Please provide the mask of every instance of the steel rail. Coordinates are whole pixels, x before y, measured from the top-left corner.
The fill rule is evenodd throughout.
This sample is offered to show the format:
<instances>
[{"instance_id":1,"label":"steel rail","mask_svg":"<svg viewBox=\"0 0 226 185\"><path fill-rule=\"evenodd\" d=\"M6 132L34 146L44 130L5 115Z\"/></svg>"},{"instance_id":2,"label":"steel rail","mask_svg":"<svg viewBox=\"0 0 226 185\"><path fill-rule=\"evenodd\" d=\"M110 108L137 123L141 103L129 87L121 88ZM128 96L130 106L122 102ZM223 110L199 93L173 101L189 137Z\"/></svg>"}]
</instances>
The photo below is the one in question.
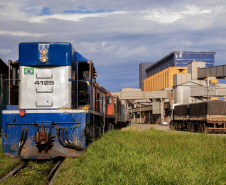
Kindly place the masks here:
<instances>
[{"instance_id":1,"label":"steel rail","mask_svg":"<svg viewBox=\"0 0 226 185\"><path fill-rule=\"evenodd\" d=\"M59 167L62 163L64 160L64 158L60 160L56 163L47 177L47 179L48 185L51 185L52 184L55 177L58 171Z\"/></svg>"},{"instance_id":2,"label":"steel rail","mask_svg":"<svg viewBox=\"0 0 226 185\"><path fill-rule=\"evenodd\" d=\"M27 166L28 162L23 162L20 164L11 171L6 175L4 177L0 179L0 183L10 176L17 174L19 170Z\"/></svg>"}]
</instances>

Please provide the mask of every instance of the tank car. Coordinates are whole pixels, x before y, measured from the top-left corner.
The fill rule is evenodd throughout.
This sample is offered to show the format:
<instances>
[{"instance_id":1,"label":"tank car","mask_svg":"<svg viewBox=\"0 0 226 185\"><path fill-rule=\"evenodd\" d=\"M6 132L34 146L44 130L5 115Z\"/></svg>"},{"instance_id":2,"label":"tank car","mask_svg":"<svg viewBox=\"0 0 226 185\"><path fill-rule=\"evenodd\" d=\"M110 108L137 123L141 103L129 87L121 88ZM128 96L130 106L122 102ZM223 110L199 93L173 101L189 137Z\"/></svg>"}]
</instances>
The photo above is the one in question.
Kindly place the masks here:
<instances>
[{"instance_id":1,"label":"tank car","mask_svg":"<svg viewBox=\"0 0 226 185\"><path fill-rule=\"evenodd\" d=\"M2 148L5 154L12 157L19 157L22 159L48 159L55 158L59 156L66 157L76 157L85 149L88 142L101 135L104 131L116 128L115 120L114 103L114 98L109 92L96 82L96 71L93 62L87 59L75 50L70 43L57 43L35 42L33 43L19 43L19 57L18 61L10 63L9 67L16 73L13 75L11 74L9 79L2 79L2 83L5 84L4 88L8 90L9 97L9 103L1 103L2 113Z\"/></svg>"},{"instance_id":2,"label":"tank car","mask_svg":"<svg viewBox=\"0 0 226 185\"><path fill-rule=\"evenodd\" d=\"M226 132L226 101L214 100L212 101L208 101L189 104L183 104L174 106L173 113L173 119L170 123L170 128L174 127L176 131L177 130L185 130L194 132L213 133L222 133Z\"/></svg>"}]
</instances>

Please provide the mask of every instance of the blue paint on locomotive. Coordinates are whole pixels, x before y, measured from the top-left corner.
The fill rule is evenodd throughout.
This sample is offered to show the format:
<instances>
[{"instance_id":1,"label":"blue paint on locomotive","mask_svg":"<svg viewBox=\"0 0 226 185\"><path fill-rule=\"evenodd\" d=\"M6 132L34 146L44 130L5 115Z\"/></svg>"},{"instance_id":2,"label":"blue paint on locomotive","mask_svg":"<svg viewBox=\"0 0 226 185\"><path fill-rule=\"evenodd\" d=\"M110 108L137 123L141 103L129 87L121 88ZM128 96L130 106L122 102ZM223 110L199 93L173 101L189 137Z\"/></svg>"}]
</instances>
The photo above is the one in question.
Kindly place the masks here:
<instances>
[{"instance_id":1,"label":"blue paint on locomotive","mask_svg":"<svg viewBox=\"0 0 226 185\"><path fill-rule=\"evenodd\" d=\"M22 66L30 66L39 65L43 66L50 65L63 66L72 65L72 61L80 62L81 61L88 61L86 58L79 53L74 50L71 44L72 43L46 43L42 42L44 43L20 43L19 46L19 65ZM44 63L39 60L41 54L37 52L37 51L41 49L42 48L48 49L48 51L47 55L48 61Z\"/></svg>"},{"instance_id":2,"label":"blue paint on locomotive","mask_svg":"<svg viewBox=\"0 0 226 185\"><path fill-rule=\"evenodd\" d=\"M27 113L30 112L37 112L34 110L26 110L25 117L20 117L19 110L16 114L14 110L11 114L9 111L3 111L2 119L5 124L3 130L5 137L2 137L2 148L5 154L16 157L18 153L19 149L19 143L21 132L21 130L25 128L28 129L28 135L24 146L22 152L21 150L20 158L29 159L45 159L54 158L59 156L70 157L75 157L80 153L77 151L69 148L65 148L59 141L57 137L56 128L58 127L63 129L67 128L67 136L71 142L82 148L86 148L86 144L85 131L86 123L89 122L90 114L90 110L84 110L84 112L78 111L79 112L74 111L73 113L70 112L54 110L52 114L51 111L43 111L47 113ZM36 132L42 130L42 123L45 128L45 130L49 135L55 136L53 144L54 145L54 149L48 151L48 153L44 153L39 154L38 149L35 145L34 137Z\"/></svg>"}]
</instances>

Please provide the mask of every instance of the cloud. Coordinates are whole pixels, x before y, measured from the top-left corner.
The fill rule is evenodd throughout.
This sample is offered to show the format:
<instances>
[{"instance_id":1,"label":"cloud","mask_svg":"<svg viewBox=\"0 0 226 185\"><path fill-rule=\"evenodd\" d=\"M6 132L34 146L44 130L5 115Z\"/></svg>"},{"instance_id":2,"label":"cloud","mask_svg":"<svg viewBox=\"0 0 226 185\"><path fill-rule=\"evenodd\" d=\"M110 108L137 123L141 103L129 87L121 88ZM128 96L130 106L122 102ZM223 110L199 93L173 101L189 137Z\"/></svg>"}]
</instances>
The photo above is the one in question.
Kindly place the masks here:
<instances>
[{"instance_id":1,"label":"cloud","mask_svg":"<svg viewBox=\"0 0 226 185\"><path fill-rule=\"evenodd\" d=\"M46 34L32 33L20 31L1 31L0 29L0 35L8 35L17 36L22 37L20 36L33 37L40 37L45 35Z\"/></svg>"},{"instance_id":2,"label":"cloud","mask_svg":"<svg viewBox=\"0 0 226 185\"><path fill-rule=\"evenodd\" d=\"M9 59L18 60L18 46L20 42L46 41L55 42L71 42L74 48L88 59L92 59L95 64L98 74L98 81L103 86L110 91L118 91L122 88L134 87L138 87L138 67L140 62L155 62L172 52L176 50L187 51L216 51L216 65L225 64L226 32L225 34L226 25L225 21L226 11L226 2L219 0L214 1L210 0L203 1L199 0L194 1L186 0L182 1L176 0L168 1L164 0L160 1L152 0L129 0L111 1L99 0L95 1L89 0L80 1L64 0L56 0L52 1L40 0L24 0L18 1L9 0L0 2L0 56L5 62Z\"/></svg>"},{"instance_id":3,"label":"cloud","mask_svg":"<svg viewBox=\"0 0 226 185\"><path fill-rule=\"evenodd\" d=\"M29 22L34 22L41 23L49 19L57 19L69 21L81 21L82 19L89 18L106 17L111 16L115 14L125 14L125 12L121 11L117 11L119 12L103 13L98 13L78 14L79 13L71 14L73 13L67 14L56 14L40 16L36 16L29 19Z\"/></svg>"},{"instance_id":4,"label":"cloud","mask_svg":"<svg viewBox=\"0 0 226 185\"><path fill-rule=\"evenodd\" d=\"M210 14L212 11L210 9L200 10L201 9L195 6L189 6L184 10L178 9L174 9L174 10L166 8L156 9L149 9L142 12L144 15L144 19L145 19L158 22L161 23L173 23L179 20L184 19L188 16L193 16L201 14Z\"/></svg>"}]
</instances>

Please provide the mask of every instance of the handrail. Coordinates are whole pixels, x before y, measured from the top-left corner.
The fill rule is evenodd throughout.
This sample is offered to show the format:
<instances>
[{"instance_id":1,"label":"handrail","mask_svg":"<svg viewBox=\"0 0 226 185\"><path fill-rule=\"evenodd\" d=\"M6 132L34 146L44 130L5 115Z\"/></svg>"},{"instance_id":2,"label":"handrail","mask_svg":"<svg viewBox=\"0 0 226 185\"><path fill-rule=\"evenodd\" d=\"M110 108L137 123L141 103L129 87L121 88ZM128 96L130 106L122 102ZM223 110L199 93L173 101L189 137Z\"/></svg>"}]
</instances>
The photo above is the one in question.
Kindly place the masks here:
<instances>
[{"instance_id":1,"label":"handrail","mask_svg":"<svg viewBox=\"0 0 226 185\"><path fill-rule=\"evenodd\" d=\"M36 88L36 93L53 93L53 87L51 87L50 91L41 91Z\"/></svg>"},{"instance_id":2,"label":"handrail","mask_svg":"<svg viewBox=\"0 0 226 185\"><path fill-rule=\"evenodd\" d=\"M53 106L53 102L50 103L52 104L46 105L38 105L37 101L36 103L36 107L52 107Z\"/></svg>"},{"instance_id":3,"label":"handrail","mask_svg":"<svg viewBox=\"0 0 226 185\"><path fill-rule=\"evenodd\" d=\"M40 77L42 76L38 77L37 73L36 75L36 79L52 79L53 78L53 74L52 73L50 77Z\"/></svg>"}]
</instances>

